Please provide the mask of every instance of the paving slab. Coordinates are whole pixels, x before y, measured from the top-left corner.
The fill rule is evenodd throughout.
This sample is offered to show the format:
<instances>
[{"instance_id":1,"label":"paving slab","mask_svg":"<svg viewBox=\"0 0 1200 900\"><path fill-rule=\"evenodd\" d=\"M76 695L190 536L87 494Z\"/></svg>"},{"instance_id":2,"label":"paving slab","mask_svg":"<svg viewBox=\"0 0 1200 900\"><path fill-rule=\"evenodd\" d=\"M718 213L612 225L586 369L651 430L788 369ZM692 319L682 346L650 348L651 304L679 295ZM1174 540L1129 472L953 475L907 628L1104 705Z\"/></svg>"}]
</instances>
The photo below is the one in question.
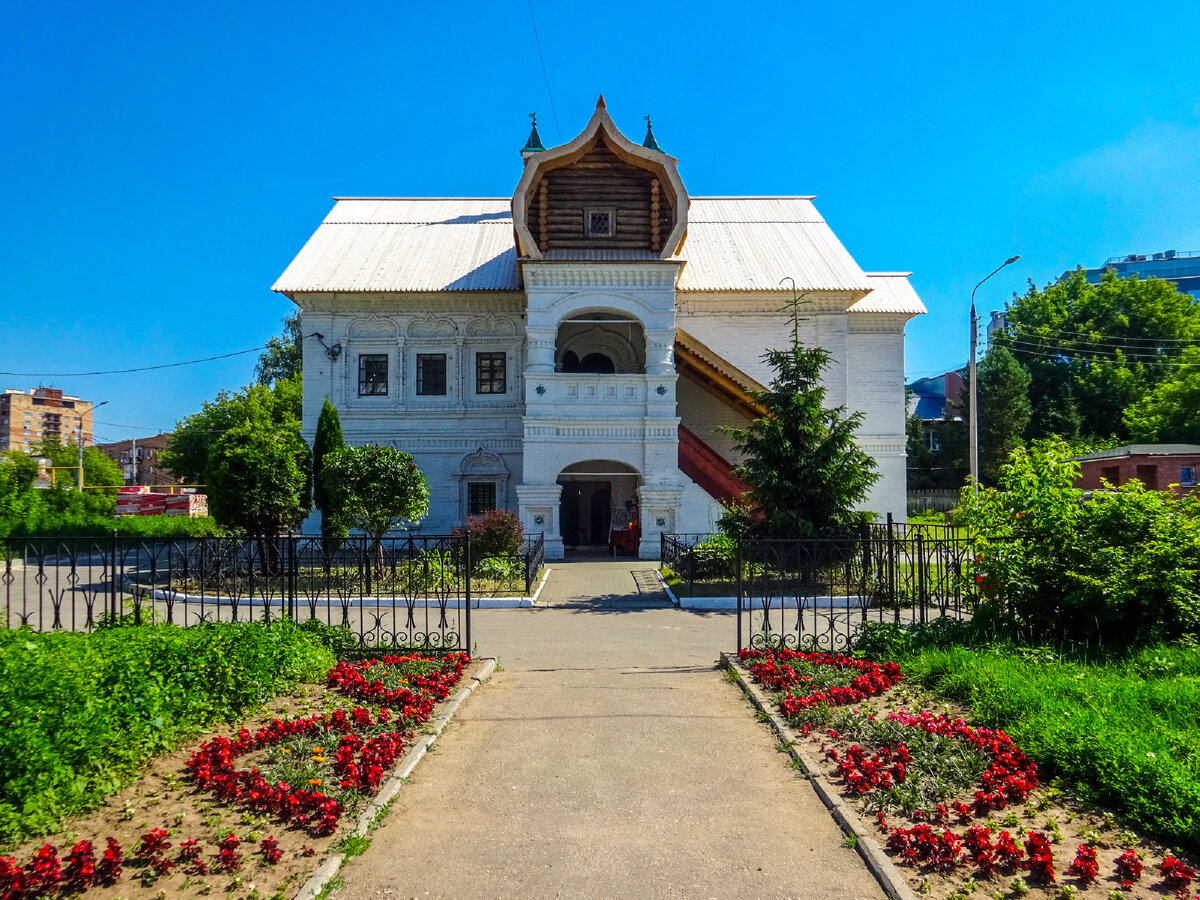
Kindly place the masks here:
<instances>
[{"instance_id":1,"label":"paving slab","mask_svg":"<svg viewBox=\"0 0 1200 900\"><path fill-rule=\"evenodd\" d=\"M545 608L479 611L472 618L480 653L499 656L501 667L465 704L396 800L367 852L346 864L338 898L473 897L710 897L877 898L884 895L805 780L791 769L769 730L714 665L719 651L733 645L732 613L680 611L653 594L642 563L619 562L554 564Z\"/></svg>"}]
</instances>

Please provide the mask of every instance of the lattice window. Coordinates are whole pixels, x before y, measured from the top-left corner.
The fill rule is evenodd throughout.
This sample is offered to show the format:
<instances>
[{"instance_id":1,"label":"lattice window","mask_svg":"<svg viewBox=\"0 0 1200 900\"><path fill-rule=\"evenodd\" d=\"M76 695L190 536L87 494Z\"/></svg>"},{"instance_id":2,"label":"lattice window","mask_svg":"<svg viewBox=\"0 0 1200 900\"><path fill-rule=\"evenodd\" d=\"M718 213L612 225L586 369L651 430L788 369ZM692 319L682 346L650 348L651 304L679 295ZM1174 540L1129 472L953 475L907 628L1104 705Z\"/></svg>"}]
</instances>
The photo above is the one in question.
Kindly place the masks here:
<instances>
[{"instance_id":1,"label":"lattice window","mask_svg":"<svg viewBox=\"0 0 1200 900\"><path fill-rule=\"evenodd\" d=\"M495 394L506 393L506 354L502 352L478 352L476 356L476 394Z\"/></svg>"},{"instance_id":2,"label":"lattice window","mask_svg":"<svg viewBox=\"0 0 1200 900\"><path fill-rule=\"evenodd\" d=\"M482 515L496 508L496 484L492 482L471 482L467 484L468 492L468 513L473 516Z\"/></svg>"},{"instance_id":3,"label":"lattice window","mask_svg":"<svg viewBox=\"0 0 1200 900\"><path fill-rule=\"evenodd\" d=\"M447 375L446 354L417 354L417 374L416 394L421 395L445 395L447 391Z\"/></svg>"},{"instance_id":4,"label":"lattice window","mask_svg":"<svg viewBox=\"0 0 1200 900\"><path fill-rule=\"evenodd\" d=\"M384 396L388 394L388 354L360 354L359 359L359 396Z\"/></svg>"},{"instance_id":5,"label":"lattice window","mask_svg":"<svg viewBox=\"0 0 1200 900\"><path fill-rule=\"evenodd\" d=\"M585 213L585 234L590 237L608 237L615 235L615 209L587 209Z\"/></svg>"}]
</instances>

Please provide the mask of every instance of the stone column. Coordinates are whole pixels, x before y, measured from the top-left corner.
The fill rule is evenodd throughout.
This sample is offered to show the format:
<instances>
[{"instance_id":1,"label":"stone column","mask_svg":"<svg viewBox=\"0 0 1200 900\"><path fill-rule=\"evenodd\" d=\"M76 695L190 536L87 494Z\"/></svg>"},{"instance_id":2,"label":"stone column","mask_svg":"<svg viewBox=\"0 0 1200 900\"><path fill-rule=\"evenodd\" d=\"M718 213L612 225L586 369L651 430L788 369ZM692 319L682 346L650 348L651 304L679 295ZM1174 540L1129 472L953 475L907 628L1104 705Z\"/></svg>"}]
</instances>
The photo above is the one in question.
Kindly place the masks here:
<instances>
[{"instance_id":1,"label":"stone column","mask_svg":"<svg viewBox=\"0 0 1200 900\"><path fill-rule=\"evenodd\" d=\"M527 349L525 370L527 374L553 373L554 369L555 340L556 334L555 328L527 327L526 332Z\"/></svg>"},{"instance_id":2,"label":"stone column","mask_svg":"<svg viewBox=\"0 0 1200 900\"><path fill-rule=\"evenodd\" d=\"M545 559L550 560L561 560L564 556L564 550L559 519L560 501L562 486L557 484L519 484L516 488L521 523L526 535L533 535L541 532L545 534Z\"/></svg>"},{"instance_id":3,"label":"stone column","mask_svg":"<svg viewBox=\"0 0 1200 900\"><path fill-rule=\"evenodd\" d=\"M683 496L683 488L677 485L661 484L645 484L639 490L639 511L641 519L641 539L639 547L639 557L643 559L659 559L661 544L661 534L676 532L676 519Z\"/></svg>"}]
</instances>

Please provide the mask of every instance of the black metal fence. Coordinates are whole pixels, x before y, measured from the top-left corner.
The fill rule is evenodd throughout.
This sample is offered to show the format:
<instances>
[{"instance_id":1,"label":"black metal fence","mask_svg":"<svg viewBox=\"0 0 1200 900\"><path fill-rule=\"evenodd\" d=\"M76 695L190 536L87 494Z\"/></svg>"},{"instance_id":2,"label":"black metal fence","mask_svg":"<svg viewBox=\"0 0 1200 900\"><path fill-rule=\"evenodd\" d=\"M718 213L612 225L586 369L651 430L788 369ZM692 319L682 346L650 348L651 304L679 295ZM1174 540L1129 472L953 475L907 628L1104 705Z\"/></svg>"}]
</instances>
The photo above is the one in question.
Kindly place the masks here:
<instances>
[{"instance_id":1,"label":"black metal fence","mask_svg":"<svg viewBox=\"0 0 1200 900\"><path fill-rule=\"evenodd\" d=\"M159 623L188 626L210 621L268 621L285 616L300 622L314 620L352 630L363 647L415 647L439 649L471 649L471 608L489 599L528 596L544 560L544 535L527 538L519 554L501 555L474 552L466 535L387 537L377 543L361 535L335 541L301 535L255 538L204 538L152 539L113 535L103 538L13 538L0 543L3 557L2 589L6 627L40 630L93 631L96 627Z\"/></svg>"},{"instance_id":2,"label":"black metal fence","mask_svg":"<svg viewBox=\"0 0 1200 900\"><path fill-rule=\"evenodd\" d=\"M964 530L948 526L890 523L864 526L856 536L842 539L799 540L735 539L724 535L702 534L662 535L661 562L679 596L693 598L730 598L737 611L737 646L846 649L867 621L926 622L936 618L968 616L974 607L975 595L972 540Z\"/></svg>"}]
</instances>

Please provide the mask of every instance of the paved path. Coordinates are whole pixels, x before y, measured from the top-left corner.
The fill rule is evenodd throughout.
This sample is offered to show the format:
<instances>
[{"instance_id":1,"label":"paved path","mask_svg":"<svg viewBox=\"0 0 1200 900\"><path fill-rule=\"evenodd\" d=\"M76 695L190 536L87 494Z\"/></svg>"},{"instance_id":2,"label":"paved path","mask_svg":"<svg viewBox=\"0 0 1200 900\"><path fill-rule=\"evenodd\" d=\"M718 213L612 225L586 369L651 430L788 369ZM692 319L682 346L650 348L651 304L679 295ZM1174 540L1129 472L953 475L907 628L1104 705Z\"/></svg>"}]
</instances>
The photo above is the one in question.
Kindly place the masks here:
<instances>
[{"instance_id":1,"label":"paved path","mask_svg":"<svg viewBox=\"0 0 1200 900\"><path fill-rule=\"evenodd\" d=\"M648 564L625 562L556 564L543 595L547 608L481 611L472 619L481 654L500 656L502 668L469 700L399 795L368 851L347 864L338 898L477 897L500 898L714 897L879 898L883 894L805 781L797 777L740 695L712 665L719 651L734 643L732 613L692 613L671 608L644 577Z\"/></svg>"}]
</instances>

